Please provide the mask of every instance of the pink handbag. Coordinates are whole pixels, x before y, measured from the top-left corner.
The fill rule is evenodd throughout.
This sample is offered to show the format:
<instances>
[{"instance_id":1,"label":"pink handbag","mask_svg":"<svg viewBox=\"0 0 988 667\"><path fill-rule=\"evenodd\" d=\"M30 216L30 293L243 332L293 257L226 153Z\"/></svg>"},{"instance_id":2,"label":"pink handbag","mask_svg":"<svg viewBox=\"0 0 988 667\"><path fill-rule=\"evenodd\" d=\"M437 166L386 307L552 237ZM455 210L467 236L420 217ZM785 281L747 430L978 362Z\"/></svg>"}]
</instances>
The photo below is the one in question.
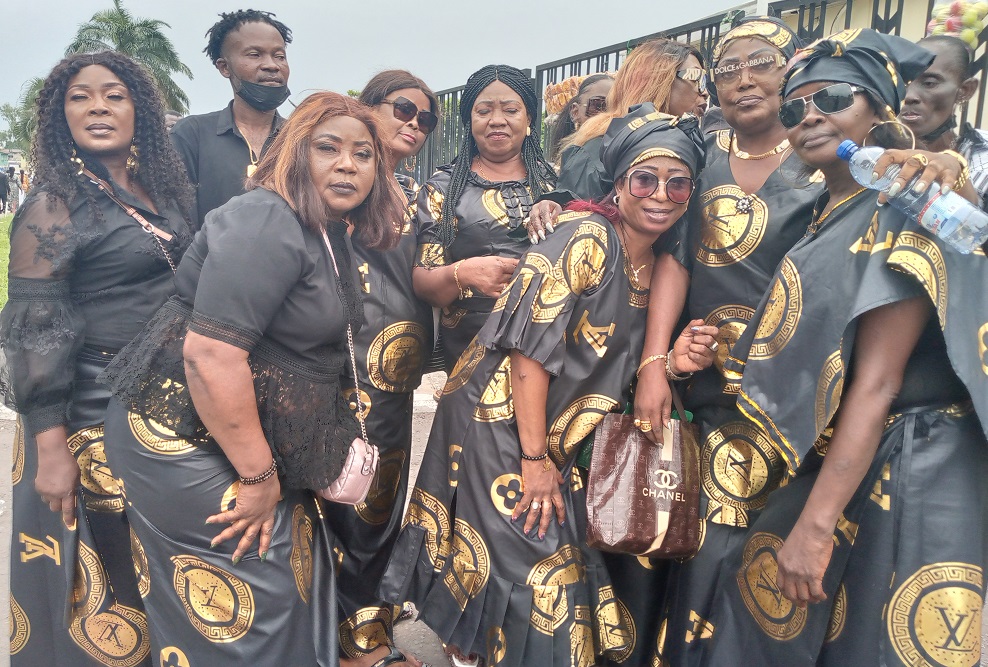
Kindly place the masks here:
<instances>
[{"instance_id":1,"label":"pink handbag","mask_svg":"<svg viewBox=\"0 0 988 667\"><path fill-rule=\"evenodd\" d=\"M355 438L349 447L349 452L340 475L330 486L318 491L317 495L327 500L343 504L355 505L364 502L374 481L379 461L379 452L376 446L369 443L358 391L357 419L361 430L361 437ZM355 384L359 384L351 325L347 325L347 341ZM324 229L323 239L331 258L335 274L339 279L339 272L334 253L327 235Z\"/></svg>"}]
</instances>

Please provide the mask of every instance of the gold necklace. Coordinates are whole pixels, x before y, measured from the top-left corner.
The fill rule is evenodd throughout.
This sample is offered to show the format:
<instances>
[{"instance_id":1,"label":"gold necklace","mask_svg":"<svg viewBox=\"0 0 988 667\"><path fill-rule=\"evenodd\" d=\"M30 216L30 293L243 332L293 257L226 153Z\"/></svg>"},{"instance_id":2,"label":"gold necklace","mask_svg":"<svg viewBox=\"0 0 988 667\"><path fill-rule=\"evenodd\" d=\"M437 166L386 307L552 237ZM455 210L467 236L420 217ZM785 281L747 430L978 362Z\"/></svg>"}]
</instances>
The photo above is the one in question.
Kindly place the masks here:
<instances>
[{"instance_id":1,"label":"gold necklace","mask_svg":"<svg viewBox=\"0 0 988 667\"><path fill-rule=\"evenodd\" d=\"M630 268L632 275L628 277L632 280L633 286L639 289L644 289L639 280L639 273L647 267L651 267L654 263L654 255L652 261L643 263L640 267L636 268L626 247L627 243L627 239L623 224L620 224L620 229L621 235L624 241L622 245L622 253L629 268Z\"/></svg>"},{"instance_id":2,"label":"gold necklace","mask_svg":"<svg viewBox=\"0 0 988 667\"><path fill-rule=\"evenodd\" d=\"M246 176L251 177L255 173L260 159L253 149L248 139L246 134L241 126L238 123L237 126L241 133L243 139L248 146L250 164L246 167Z\"/></svg>"},{"instance_id":3,"label":"gold necklace","mask_svg":"<svg viewBox=\"0 0 988 667\"><path fill-rule=\"evenodd\" d=\"M732 134L731 141L731 150L735 157L742 160L760 160L783 152L790 147L790 143L788 139L784 139L781 143L771 150L767 152L756 155L752 155L745 151L741 150L738 146L736 135Z\"/></svg>"},{"instance_id":4,"label":"gold necklace","mask_svg":"<svg viewBox=\"0 0 988 667\"><path fill-rule=\"evenodd\" d=\"M815 234L822 226L827 219L839 208L853 199L866 190L866 188L861 187L853 193L836 203L828 212L820 214L815 209L813 212L813 218L810 224L807 228L806 235Z\"/></svg>"}]
</instances>

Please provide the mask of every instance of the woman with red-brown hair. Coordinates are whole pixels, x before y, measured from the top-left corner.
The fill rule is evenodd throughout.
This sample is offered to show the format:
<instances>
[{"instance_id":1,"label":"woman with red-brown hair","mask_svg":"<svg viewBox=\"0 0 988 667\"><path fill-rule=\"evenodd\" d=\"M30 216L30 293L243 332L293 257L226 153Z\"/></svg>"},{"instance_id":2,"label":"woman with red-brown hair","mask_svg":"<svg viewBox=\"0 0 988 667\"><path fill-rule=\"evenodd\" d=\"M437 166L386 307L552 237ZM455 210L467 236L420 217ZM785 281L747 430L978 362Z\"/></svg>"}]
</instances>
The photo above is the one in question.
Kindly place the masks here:
<instances>
[{"instance_id":1,"label":"woman with red-brown hair","mask_svg":"<svg viewBox=\"0 0 988 667\"><path fill-rule=\"evenodd\" d=\"M405 203L393 181L371 108L333 92L312 94L294 111L248 183L248 192L210 213L176 273L176 292L132 343L123 349L103 377L114 392L106 422L108 454L126 490L127 511L154 644L163 664L188 664L183 657L216 667L245 664L336 665L338 657L332 550L314 491L325 488L339 475L358 427L340 392L340 378L348 362L347 331L361 326L362 310L345 218L367 246L386 250L398 241L393 220L401 219Z\"/></svg>"}]
</instances>

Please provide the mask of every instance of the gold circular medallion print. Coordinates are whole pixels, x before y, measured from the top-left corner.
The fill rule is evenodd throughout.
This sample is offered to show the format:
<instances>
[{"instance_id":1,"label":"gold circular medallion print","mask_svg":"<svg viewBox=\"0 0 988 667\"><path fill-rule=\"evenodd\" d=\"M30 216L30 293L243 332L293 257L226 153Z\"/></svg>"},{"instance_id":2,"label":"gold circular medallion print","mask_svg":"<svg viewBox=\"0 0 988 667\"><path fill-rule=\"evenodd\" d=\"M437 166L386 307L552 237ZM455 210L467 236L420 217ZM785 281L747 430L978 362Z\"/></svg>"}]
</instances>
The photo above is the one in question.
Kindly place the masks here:
<instances>
[{"instance_id":1,"label":"gold circular medallion print","mask_svg":"<svg viewBox=\"0 0 988 667\"><path fill-rule=\"evenodd\" d=\"M894 649L904 664L937 667L975 667L979 664L983 599L981 594L983 577L981 568L967 563L945 562L925 566L910 577L897 589L888 606L887 623L888 634Z\"/></svg>"},{"instance_id":2,"label":"gold circular medallion print","mask_svg":"<svg viewBox=\"0 0 988 667\"><path fill-rule=\"evenodd\" d=\"M191 623L202 636L214 643L223 643L235 641L245 634L251 627L254 613L254 603L252 591L247 584L229 572L190 555L179 555L171 558L174 565L173 586L181 601Z\"/></svg>"},{"instance_id":3,"label":"gold circular medallion print","mask_svg":"<svg viewBox=\"0 0 988 667\"><path fill-rule=\"evenodd\" d=\"M85 652L107 667L135 667L147 657L150 649L150 642L146 617L141 611L114 603L109 609L74 619L69 628L69 633L75 643Z\"/></svg>"},{"instance_id":4,"label":"gold circular medallion print","mask_svg":"<svg viewBox=\"0 0 988 667\"><path fill-rule=\"evenodd\" d=\"M303 505L297 504L293 510L291 535L292 539L292 547L290 555L290 561L298 592L303 602L308 603L312 584L313 560L313 528L312 521L306 513Z\"/></svg>"},{"instance_id":5,"label":"gold circular medallion print","mask_svg":"<svg viewBox=\"0 0 988 667\"><path fill-rule=\"evenodd\" d=\"M702 486L710 498L723 504L745 511L761 509L766 504L768 492L775 487L768 483L775 479L782 462L779 455L763 432L752 423L737 421L728 423L710 432L702 448L700 465Z\"/></svg>"},{"instance_id":6,"label":"gold circular medallion print","mask_svg":"<svg viewBox=\"0 0 988 667\"><path fill-rule=\"evenodd\" d=\"M733 264L746 258L756 249L764 236L768 217L767 205L755 195L748 195L736 185L721 185L708 190L700 196L703 222L700 241L696 253L696 260L705 265L713 267ZM745 201L746 205L738 207L741 200Z\"/></svg>"},{"instance_id":7,"label":"gold circular medallion print","mask_svg":"<svg viewBox=\"0 0 988 667\"><path fill-rule=\"evenodd\" d=\"M782 263L778 275L773 282L766 306L757 327L754 340L749 353L749 359L768 359L774 357L788 344L796 330L802 312L802 297L800 277L796 267L787 256Z\"/></svg>"},{"instance_id":8,"label":"gold circular medallion print","mask_svg":"<svg viewBox=\"0 0 988 667\"><path fill-rule=\"evenodd\" d=\"M714 361L716 367L722 374L724 371L724 363L733 350L734 346L744 332L754 312L753 308L741 305L728 304L717 308L705 318L705 324L709 326L715 326L719 329L716 339L718 346Z\"/></svg>"},{"instance_id":9,"label":"gold circular medallion print","mask_svg":"<svg viewBox=\"0 0 988 667\"><path fill-rule=\"evenodd\" d=\"M403 321L386 327L375 338L369 348L367 356L367 366L369 379L372 385L381 390L393 393L406 393L414 390L413 382L417 379L418 373L421 368L426 340L426 332L423 326L417 322Z\"/></svg>"},{"instance_id":10,"label":"gold circular medallion print","mask_svg":"<svg viewBox=\"0 0 988 667\"><path fill-rule=\"evenodd\" d=\"M743 564L737 575L737 580L744 603L750 614L766 634L780 641L788 640L800 634L805 626L807 617L807 609L798 607L782 594L776 583L778 571L777 553L784 543L782 539L770 533L759 532L750 538L745 546L743 557Z\"/></svg>"},{"instance_id":11,"label":"gold circular medallion print","mask_svg":"<svg viewBox=\"0 0 988 667\"><path fill-rule=\"evenodd\" d=\"M490 568L490 561L488 549L479 532L462 519L456 519L450 547L452 561L444 576L444 582L461 609L464 610L468 601L481 591L487 584Z\"/></svg>"},{"instance_id":12,"label":"gold circular medallion print","mask_svg":"<svg viewBox=\"0 0 988 667\"><path fill-rule=\"evenodd\" d=\"M132 434L141 445L153 452L165 455L178 455L187 453L195 449L195 446L179 436L173 431L155 421L132 412L128 412L128 421Z\"/></svg>"}]
</instances>

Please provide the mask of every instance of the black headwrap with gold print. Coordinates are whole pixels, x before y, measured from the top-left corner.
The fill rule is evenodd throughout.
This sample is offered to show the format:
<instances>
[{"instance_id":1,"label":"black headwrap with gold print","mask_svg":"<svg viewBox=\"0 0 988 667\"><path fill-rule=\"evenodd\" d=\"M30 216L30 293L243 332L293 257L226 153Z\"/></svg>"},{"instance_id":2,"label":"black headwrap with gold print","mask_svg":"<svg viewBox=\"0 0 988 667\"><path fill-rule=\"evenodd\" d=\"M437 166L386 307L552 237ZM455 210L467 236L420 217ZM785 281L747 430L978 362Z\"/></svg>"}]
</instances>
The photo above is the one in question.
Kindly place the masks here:
<instances>
[{"instance_id":1,"label":"black headwrap with gold print","mask_svg":"<svg viewBox=\"0 0 988 667\"><path fill-rule=\"evenodd\" d=\"M931 52L901 37L879 33L870 29L849 29L816 41L795 56L783 80L782 91L783 97L805 84L823 82L845 82L865 89L884 105L892 118L898 115L908 84L929 67L935 57Z\"/></svg>"},{"instance_id":2,"label":"black headwrap with gold print","mask_svg":"<svg viewBox=\"0 0 988 667\"><path fill-rule=\"evenodd\" d=\"M607 175L612 181L622 175L631 167L653 157L666 156L682 160L695 178L705 162L705 149L704 140L696 117L689 114L677 117L657 111L652 102L632 106L626 116L614 119L610 123L602 141L600 157Z\"/></svg>"}]
</instances>

